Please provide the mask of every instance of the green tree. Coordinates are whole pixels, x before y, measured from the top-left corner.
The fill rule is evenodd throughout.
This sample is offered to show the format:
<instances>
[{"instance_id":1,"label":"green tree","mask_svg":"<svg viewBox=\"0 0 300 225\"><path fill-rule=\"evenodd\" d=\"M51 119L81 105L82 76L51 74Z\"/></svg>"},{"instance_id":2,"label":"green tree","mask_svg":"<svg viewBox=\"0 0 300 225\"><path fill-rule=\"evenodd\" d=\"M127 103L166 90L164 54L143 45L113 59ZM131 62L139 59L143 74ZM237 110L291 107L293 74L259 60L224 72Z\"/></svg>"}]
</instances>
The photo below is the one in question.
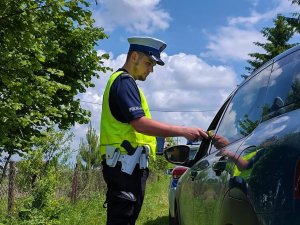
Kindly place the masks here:
<instances>
[{"instance_id":1,"label":"green tree","mask_svg":"<svg viewBox=\"0 0 300 225\"><path fill-rule=\"evenodd\" d=\"M20 187L26 188L30 186L34 181L40 177L42 177L43 171L47 170L48 165L50 164L58 170L58 166L63 166L69 164L70 155L72 154L71 149L71 145L73 137L73 133L65 131L57 131L52 127L48 129L47 133L44 137L35 138L35 147L34 145L31 151L25 154L18 164L18 172L20 175Z\"/></svg>"},{"instance_id":2,"label":"green tree","mask_svg":"<svg viewBox=\"0 0 300 225\"><path fill-rule=\"evenodd\" d=\"M79 160L76 161L83 161L85 165L84 166L86 170L94 169L100 165L101 159L99 149L99 137L96 132L96 130L92 128L91 123L90 123L86 136L86 142L85 140L81 139L79 147Z\"/></svg>"},{"instance_id":3,"label":"green tree","mask_svg":"<svg viewBox=\"0 0 300 225\"><path fill-rule=\"evenodd\" d=\"M259 122L258 120L254 121L251 121L249 118L248 114L245 114L244 117L244 119L241 119L239 122L240 129L240 133L245 136L249 135L254 129L258 126Z\"/></svg>"},{"instance_id":4,"label":"green tree","mask_svg":"<svg viewBox=\"0 0 300 225\"><path fill-rule=\"evenodd\" d=\"M295 33L295 28L288 23L284 16L278 15L274 21L275 27L271 28L263 28L261 32L268 42L266 43L254 42L255 45L261 47L265 50L265 53L250 53L249 56L254 60L246 60L251 66L245 67L246 71L250 73L277 55L290 48L297 44L289 44L288 42Z\"/></svg>"},{"instance_id":5,"label":"green tree","mask_svg":"<svg viewBox=\"0 0 300 225\"><path fill-rule=\"evenodd\" d=\"M176 145L177 142L174 137L166 137L165 140L166 143L167 141L168 146L172 146Z\"/></svg>"},{"instance_id":6,"label":"green tree","mask_svg":"<svg viewBox=\"0 0 300 225\"><path fill-rule=\"evenodd\" d=\"M71 151L70 145L72 140L73 134L68 132L56 131L53 127L47 132L47 136L41 138L37 138L33 151L28 152L18 164L18 171L17 182L19 187L28 192L29 190L31 195L25 199L23 206L17 208L19 218L15 218L26 222L26 224L52 224L60 216L62 209L60 200L55 197L60 176L61 174L61 163L65 157L69 158Z\"/></svg>"},{"instance_id":7,"label":"green tree","mask_svg":"<svg viewBox=\"0 0 300 225\"><path fill-rule=\"evenodd\" d=\"M295 28L297 33L300 33L300 13L293 13L292 16L294 17L285 17L285 18L290 25ZM300 5L300 0L291 0L292 4L296 4Z\"/></svg>"},{"instance_id":8,"label":"green tree","mask_svg":"<svg viewBox=\"0 0 300 225\"><path fill-rule=\"evenodd\" d=\"M291 0L292 4L296 4L300 5L300 0Z\"/></svg>"},{"instance_id":9,"label":"green tree","mask_svg":"<svg viewBox=\"0 0 300 225\"><path fill-rule=\"evenodd\" d=\"M4 157L4 152L8 160L12 154L17 153L21 155L25 152L30 151L36 138L44 135L44 131L54 123L61 129L67 129L76 123L88 123L90 112L82 108L79 100L75 96L79 93L85 92L86 88L94 86L91 78L99 76L97 71L106 72L108 68L103 66L104 60L108 58L108 54L98 55L94 47L98 41L107 37L102 28L94 27L94 21L91 17L92 13L89 9L89 3L85 0L1 0L0 5L0 113L0 156Z\"/></svg>"}]
</instances>

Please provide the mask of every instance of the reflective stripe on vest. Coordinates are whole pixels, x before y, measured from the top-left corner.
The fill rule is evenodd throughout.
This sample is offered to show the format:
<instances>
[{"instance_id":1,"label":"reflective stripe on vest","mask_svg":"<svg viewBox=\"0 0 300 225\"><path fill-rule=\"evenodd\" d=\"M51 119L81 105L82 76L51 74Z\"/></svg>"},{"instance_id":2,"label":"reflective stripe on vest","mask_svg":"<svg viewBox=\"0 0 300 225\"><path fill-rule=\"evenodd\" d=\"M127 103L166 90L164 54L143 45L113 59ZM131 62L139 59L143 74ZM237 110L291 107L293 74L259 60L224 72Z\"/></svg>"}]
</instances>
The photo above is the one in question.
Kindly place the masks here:
<instances>
[{"instance_id":1,"label":"reflective stripe on vest","mask_svg":"<svg viewBox=\"0 0 300 225\"><path fill-rule=\"evenodd\" d=\"M111 86L117 77L121 75L124 71L119 71L113 74L112 74L108 82L103 96L102 109L101 123L100 128L100 154L105 155L107 145L114 146L120 149L122 153L127 154L126 150L120 146L123 140L128 140L135 149L137 146L148 145L150 148L150 155L152 159L156 159L156 137L152 136L145 135L136 131L129 123L123 123L115 119L110 110L109 105L109 93ZM141 89L138 87L141 100L141 104L145 114L145 118L151 118L151 116L147 101Z\"/></svg>"}]
</instances>

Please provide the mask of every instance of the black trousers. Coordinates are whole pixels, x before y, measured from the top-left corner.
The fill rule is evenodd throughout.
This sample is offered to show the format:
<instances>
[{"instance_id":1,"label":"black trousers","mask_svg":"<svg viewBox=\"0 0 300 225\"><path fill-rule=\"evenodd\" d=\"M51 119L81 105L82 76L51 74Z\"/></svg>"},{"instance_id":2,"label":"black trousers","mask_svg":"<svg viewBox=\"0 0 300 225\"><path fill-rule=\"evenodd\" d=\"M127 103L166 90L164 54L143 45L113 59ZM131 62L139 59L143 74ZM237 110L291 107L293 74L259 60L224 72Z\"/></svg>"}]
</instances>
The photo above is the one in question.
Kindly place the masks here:
<instances>
[{"instance_id":1,"label":"black trousers","mask_svg":"<svg viewBox=\"0 0 300 225\"><path fill-rule=\"evenodd\" d=\"M137 165L131 176L121 171L121 164L119 161L115 167L110 167L106 165L105 161L102 162L103 168L103 176L107 186L106 203L107 201L107 225L135 225L135 222L141 210L142 205L144 198L146 185L146 181L149 175L149 169L140 169Z\"/></svg>"}]
</instances>

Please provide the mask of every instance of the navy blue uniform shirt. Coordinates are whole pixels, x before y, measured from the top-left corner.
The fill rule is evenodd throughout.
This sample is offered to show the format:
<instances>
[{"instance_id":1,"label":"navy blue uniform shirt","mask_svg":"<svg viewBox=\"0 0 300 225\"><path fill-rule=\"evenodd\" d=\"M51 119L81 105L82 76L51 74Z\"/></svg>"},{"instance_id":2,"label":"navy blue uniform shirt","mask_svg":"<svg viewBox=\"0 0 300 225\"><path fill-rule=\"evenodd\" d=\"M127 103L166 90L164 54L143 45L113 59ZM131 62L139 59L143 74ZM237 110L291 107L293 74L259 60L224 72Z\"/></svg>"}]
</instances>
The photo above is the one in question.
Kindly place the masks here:
<instances>
[{"instance_id":1,"label":"navy blue uniform shirt","mask_svg":"<svg viewBox=\"0 0 300 225\"><path fill-rule=\"evenodd\" d=\"M119 69L118 71L123 71L124 73L117 77L114 81L110 89L109 96L109 106L113 116L119 121L124 123L128 123L133 120L140 117L145 116L144 112L141 105L141 100L139 92L137 85L135 81L131 75L129 75L127 71L123 69Z\"/></svg>"}]
</instances>

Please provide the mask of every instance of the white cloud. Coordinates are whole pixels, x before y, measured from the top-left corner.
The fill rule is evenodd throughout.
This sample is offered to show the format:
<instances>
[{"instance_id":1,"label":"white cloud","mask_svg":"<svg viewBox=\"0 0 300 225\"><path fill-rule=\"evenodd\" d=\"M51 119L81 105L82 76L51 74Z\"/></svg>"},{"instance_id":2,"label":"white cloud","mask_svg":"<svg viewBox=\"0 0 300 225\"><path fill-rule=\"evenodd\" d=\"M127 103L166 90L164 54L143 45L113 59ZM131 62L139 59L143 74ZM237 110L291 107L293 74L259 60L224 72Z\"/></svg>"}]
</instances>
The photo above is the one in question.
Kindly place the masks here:
<instances>
[{"instance_id":1,"label":"white cloud","mask_svg":"<svg viewBox=\"0 0 300 225\"><path fill-rule=\"evenodd\" d=\"M252 29L242 29L237 27L231 26L226 26L228 27L223 27L218 30L217 34L211 35L209 37L210 40L207 46L208 51L201 56L210 57L214 57L219 59L219 60L224 62L229 61L237 61L241 60L244 61L250 58L248 54L252 52L261 52L261 49L253 44L253 42L265 42L266 40L258 30Z\"/></svg>"},{"instance_id":2,"label":"white cloud","mask_svg":"<svg viewBox=\"0 0 300 225\"><path fill-rule=\"evenodd\" d=\"M247 17L241 17L229 18L228 23L230 26L239 25L247 26L250 25L255 25L260 22L265 21L272 21L279 14L289 14L293 12L298 12L300 8L300 6L298 5L292 5L290 0L278 0L277 6L275 8L271 9L266 9L269 10L264 13L259 13L254 10L252 10L251 15ZM257 6L259 7L260 6L256 4L253 6Z\"/></svg>"},{"instance_id":3,"label":"white cloud","mask_svg":"<svg viewBox=\"0 0 300 225\"><path fill-rule=\"evenodd\" d=\"M167 65L162 67L157 65L154 69L154 73L149 75L145 82L138 82L138 84L143 90L149 103L150 109L153 109L152 114L153 119L173 124L198 127L206 129L217 111L197 112L183 112L187 111L216 110L220 107L223 101L234 88L237 82L235 79L236 75L232 69L222 65L209 65L200 58L194 55L187 55L183 53L174 55L169 56L163 53L163 59ZM83 107L88 109L92 112L92 116L91 120L93 128L99 133L100 127L101 105L103 92L108 79L110 75L110 71L106 74L101 74L100 79L94 80L96 87L88 89L86 93L82 94L80 97ZM115 70L121 67L125 61L126 55L120 55L105 62L105 66L110 66ZM85 137L86 131L88 125L79 125L77 124L74 129L75 139L74 143L79 144L79 139ZM160 112L164 111L178 111L176 112ZM87 103L92 102L97 104Z\"/></svg>"},{"instance_id":4,"label":"white cloud","mask_svg":"<svg viewBox=\"0 0 300 225\"><path fill-rule=\"evenodd\" d=\"M252 52L262 52L262 49L254 45L253 42L266 42L266 39L262 35L260 31L263 27L269 27L274 25L271 21L279 14L289 14L293 12L299 11L300 7L297 5L291 5L291 1L283 0L279 0L276 7L272 9L266 9L269 10L261 14L253 9L249 16L232 17L228 19L227 25L220 27L217 31L212 34L208 34L209 42L207 46L208 51L202 54L202 56L214 57L224 62L229 61L245 61L251 58L247 55ZM253 6L259 7L259 5L255 4ZM267 21L270 24L265 25Z\"/></svg>"},{"instance_id":5,"label":"white cloud","mask_svg":"<svg viewBox=\"0 0 300 225\"><path fill-rule=\"evenodd\" d=\"M247 27L248 26L254 25L260 21L264 19L271 19L268 17L272 16L271 18L273 18L273 14L272 12L269 12L265 14L260 14L254 11L252 11L251 15L247 17L241 17L229 18L228 21L228 25L231 26L242 25Z\"/></svg>"},{"instance_id":6,"label":"white cloud","mask_svg":"<svg viewBox=\"0 0 300 225\"><path fill-rule=\"evenodd\" d=\"M141 32L147 34L152 33L157 30L164 30L168 28L171 18L168 12L160 8L160 0L102 0L98 5L100 6L98 7L93 14L97 26L104 27L106 31L110 32L114 30L119 27L122 27L131 32Z\"/></svg>"},{"instance_id":7,"label":"white cloud","mask_svg":"<svg viewBox=\"0 0 300 225\"><path fill-rule=\"evenodd\" d=\"M166 64L164 67L156 66L153 73L148 77L146 82L139 82L147 98L154 119L164 122L180 125L201 127L206 129L216 112L204 110L217 110L228 95L235 87L237 83L237 76L232 68L225 65L210 65L201 58L195 55L189 55L182 53L171 55L164 53L161 55ZM296 8L291 6L290 1L280 0L277 7L265 13L258 13L254 9L248 17L242 17L228 18L227 24L219 29L213 34L208 34L209 42L207 46L208 51L201 56L213 56L224 62L228 60L243 60L248 59L248 53L255 51L259 51L252 42L256 41L263 42L264 40L257 26L261 23L275 18L278 13L294 12ZM158 30L164 30L168 28L171 20L170 14L160 7L160 0L103 0L98 2L99 7L93 14L97 25L104 27L106 31L112 31L117 28L123 28L131 32L152 33ZM110 75L110 71L106 74L101 74L100 79L94 80L96 87L88 89L86 93L81 95L82 106L88 109L92 112L92 125L99 134L102 98L106 83ZM104 63L115 70L122 66L125 61L126 55L124 54L114 57L110 52L111 58ZM87 130L87 125L77 125L74 128L76 144L80 138L84 138ZM173 112L160 112L162 111L175 111ZM104 53L100 49L99 54Z\"/></svg>"},{"instance_id":8,"label":"white cloud","mask_svg":"<svg viewBox=\"0 0 300 225\"><path fill-rule=\"evenodd\" d=\"M182 53L170 56L165 55L164 60L167 64L163 67L158 67L154 69L154 73L147 77L147 82L140 82L140 86L142 86L145 93L148 97L149 104L152 108L170 110L204 110L217 109L224 100L224 91L227 95L236 85L235 74L232 69L222 65L216 66L208 64L198 57L194 55L189 55Z\"/></svg>"},{"instance_id":9,"label":"white cloud","mask_svg":"<svg viewBox=\"0 0 300 225\"><path fill-rule=\"evenodd\" d=\"M99 93L95 93L91 90L88 90L83 96L81 100L84 103L96 103L91 105L91 106L93 110L98 110L102 107L100 105L102 102L102 95L97 94Z\"/></svg>"},{"instance_id":10,"label":"white cloud","mask_svg":"<svg viewBox=\"0 0 300 225\"><path fill-rule=\"evenodd\" d=\"M217 110L221 105L230 92L234 89L237 81L235 79L236 75L232 69L222 65L216 66L208 64L198 57L194 55L188 55L181 53L175 55L169 56L164 55L165 67L156 67L153 74L148 77L146 82L139 82L146 96L151 109L166 111L176 111L174 112L156 112L152 113L154 119L178 125L195 126L202 127L206 129L217 111L206 111L209 110Z\"/></svg>"}]
</instances>

